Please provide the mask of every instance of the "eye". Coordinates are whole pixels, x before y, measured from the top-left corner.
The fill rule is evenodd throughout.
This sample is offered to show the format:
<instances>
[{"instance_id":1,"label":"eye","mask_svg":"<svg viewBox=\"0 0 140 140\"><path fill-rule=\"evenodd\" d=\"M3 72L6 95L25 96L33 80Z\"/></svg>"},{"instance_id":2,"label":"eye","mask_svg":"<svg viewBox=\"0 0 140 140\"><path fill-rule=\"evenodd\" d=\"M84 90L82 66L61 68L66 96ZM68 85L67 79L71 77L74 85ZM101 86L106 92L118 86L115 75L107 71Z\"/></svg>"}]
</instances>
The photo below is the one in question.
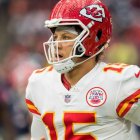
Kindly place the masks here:
<instances>
[{"instance_id":1,"label":"eye","mask_svg":"<svg viewBox=\"0 0 140 140\"><path fill-rule=\"evenodd\" d=\"M63 40L71 40L73 38L67 35L63 35Z\"/></svg>"}]
</instances>

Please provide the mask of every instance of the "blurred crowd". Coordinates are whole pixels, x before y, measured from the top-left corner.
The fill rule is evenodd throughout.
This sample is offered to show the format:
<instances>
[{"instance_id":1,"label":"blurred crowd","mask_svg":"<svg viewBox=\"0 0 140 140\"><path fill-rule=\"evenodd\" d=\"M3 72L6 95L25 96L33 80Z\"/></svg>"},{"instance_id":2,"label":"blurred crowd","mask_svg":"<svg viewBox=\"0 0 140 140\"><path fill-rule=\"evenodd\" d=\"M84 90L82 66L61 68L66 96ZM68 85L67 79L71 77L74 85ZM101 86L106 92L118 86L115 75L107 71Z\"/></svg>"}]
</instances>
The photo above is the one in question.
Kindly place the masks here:
<instances>
[{"instance_id":1,"label":"blurred crowd","mask_svg":"<svg viewBox=\"0 0 140 140\"><path fill-rule=\"evenodd\" d=\"M30 140L30 127L31 119L29 115L24 102L25 92L25 88L27 84L27 80L32 71L38 68L43 67L47 65L46 59L45 59L42 45L44 41L47 41L50 35L50 31L44 28L44 21L49 18L49 14L51 9L58 0L0 0L0 140ZM112 15L113 29L113 34L112 41L109 48L106 52L105 60L111 62L121 62L131 64L136 64L140 66L140 55L139 57L140 49L140 0L101 0L107 4L110 10ZM136 131L139 136L139 140L140 140L140 127L135 127Z\"/></svg>"}]
</instances>

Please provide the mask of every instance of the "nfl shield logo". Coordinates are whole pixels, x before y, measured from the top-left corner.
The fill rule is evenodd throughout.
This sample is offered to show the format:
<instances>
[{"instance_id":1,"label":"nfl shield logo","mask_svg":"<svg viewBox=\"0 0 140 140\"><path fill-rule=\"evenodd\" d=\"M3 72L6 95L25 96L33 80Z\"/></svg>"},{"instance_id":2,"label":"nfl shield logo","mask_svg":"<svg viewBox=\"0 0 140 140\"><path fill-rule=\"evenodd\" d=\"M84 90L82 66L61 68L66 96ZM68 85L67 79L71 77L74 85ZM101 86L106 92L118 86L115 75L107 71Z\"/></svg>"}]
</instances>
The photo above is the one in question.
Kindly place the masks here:
<instances>
[{"instance_id":1,"label":"nfl shield logo","mask_svg":"<svg viewBox=\"0 0 140 140\"><path fill-rule=\"evenodd\" d=\"M69 103L71 100L71 95L65 95L65 99L64 99L66 103Z\"/></svg>"}]
</instances>

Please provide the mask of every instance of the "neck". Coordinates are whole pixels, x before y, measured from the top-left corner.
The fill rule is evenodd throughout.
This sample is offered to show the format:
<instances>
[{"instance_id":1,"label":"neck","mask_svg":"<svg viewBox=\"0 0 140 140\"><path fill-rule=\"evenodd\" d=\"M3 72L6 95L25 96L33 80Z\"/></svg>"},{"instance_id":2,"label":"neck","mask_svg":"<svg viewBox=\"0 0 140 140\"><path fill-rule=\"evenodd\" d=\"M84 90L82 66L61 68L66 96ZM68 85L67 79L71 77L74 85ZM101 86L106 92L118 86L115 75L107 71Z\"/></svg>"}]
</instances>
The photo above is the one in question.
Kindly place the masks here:
<instances>
[{"instance_id":1,"label":"neck","mask_svg":"<svg viewBox=\"0 0 140 140\"><path fill-rule=\"evenodd\" d=\"M72 86L76 84L80 79L90 71L91 71L96 64L96 62L92 59L89 60L77 66L72 70L69 72L64 74L64 75L66 79L70 84Z\"/></svg>"}]
</instances>

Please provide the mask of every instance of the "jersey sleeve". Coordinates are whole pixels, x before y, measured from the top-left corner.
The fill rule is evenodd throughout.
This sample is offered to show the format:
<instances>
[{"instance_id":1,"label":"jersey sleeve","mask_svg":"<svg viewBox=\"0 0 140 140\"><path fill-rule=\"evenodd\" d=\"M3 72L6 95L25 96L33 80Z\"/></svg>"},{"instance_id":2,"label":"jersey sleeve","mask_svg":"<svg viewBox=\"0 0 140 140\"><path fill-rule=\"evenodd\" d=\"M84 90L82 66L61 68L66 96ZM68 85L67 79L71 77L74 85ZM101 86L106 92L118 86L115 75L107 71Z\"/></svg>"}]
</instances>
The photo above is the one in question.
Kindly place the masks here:
<instances>
[{"instance_id":1,"label":"jersey sleeve","mask_svg":"<svg viewBox=\"0 0 140 140\"><path fill-rule=\"evenodd\" d=\"M31 140L38 140L42 137L46 137L46 134L45 127L42 121L41 116L41 115L38 109L34 103L33 96L32 98L33 94L32 96L33 93L32 88L34 88L33 84L32 83L32 74L31 77L30 76L29 81L26 89L26 93L25 100L27 107L29 111L32 115L34 117L32 117L31 132Z\"/></svg>"},{"instance_id":2,"label":"jersey sleeve","mask_svg":"<svg viewBox=\"0 0 140 140\"><path fill-rule=\"evenodd\" d=\"M32 88L33 88L32 79L31 81L33 73L29 79L28 84L26 88L26 92L25 101L28 109L32 114L36 114L39 118L40 114L40 113L38 109L35 105L33 101L32 93L33 95Z\"/></svg>"},{"instance_id":3,"label":"jersey sleeve","mask_svg":"<svg viewBox=\"0 0 140 140\"><path fill-rule=\"evenodd\" d=\"M117 103L116 107L116 111L119 117L123 118L132 122L138 125L140 125L140 68L136 66L132 65L127 67L124 71L121 83L119 92L117 96L117 100L116 103Z\"/></svg>"}]
</instances>

